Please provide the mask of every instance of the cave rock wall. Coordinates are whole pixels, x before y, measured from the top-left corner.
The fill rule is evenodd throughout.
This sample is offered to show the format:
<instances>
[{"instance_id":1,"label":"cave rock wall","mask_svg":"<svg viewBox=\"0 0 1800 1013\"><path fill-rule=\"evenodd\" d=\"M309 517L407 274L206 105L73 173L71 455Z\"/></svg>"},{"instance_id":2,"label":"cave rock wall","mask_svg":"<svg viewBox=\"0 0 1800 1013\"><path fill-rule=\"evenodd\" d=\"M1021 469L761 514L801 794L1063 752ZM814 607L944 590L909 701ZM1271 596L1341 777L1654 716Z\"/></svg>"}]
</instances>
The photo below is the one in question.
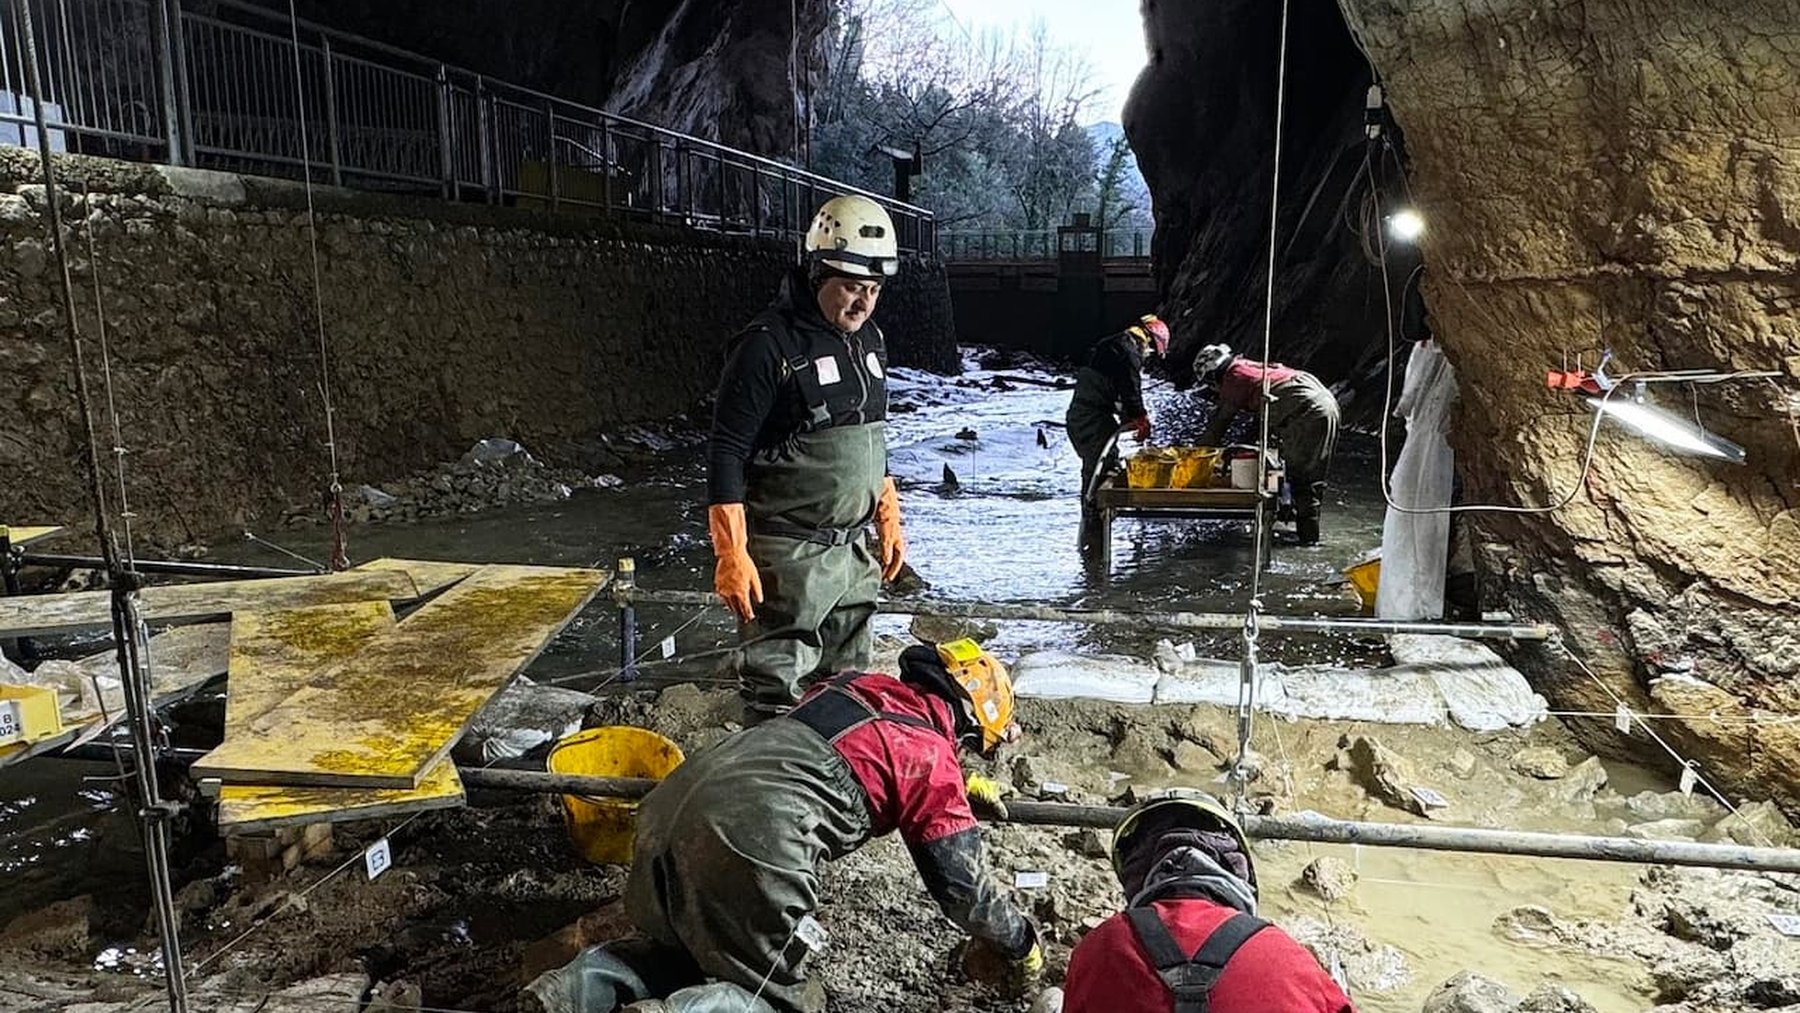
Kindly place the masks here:
<instances>
[{"instance_id":1,"label":"cave rock wall","mask_svg":"<svg viewBox=\"0 0 1800 1013\"><path fill-rule=\"evenodd\" d=\"M1597 677L1547 651L1530 665L1537 682L1562 708L1612 713L1616 694L1636 710L1695 716L1654 725L1671 745L1736 795L1773 796L1791 811L1800 809L1800 725L1778 721L1800 714L1800 452L1785 406L1800 370L1800 8L1788 0L1593 0L1534 4L1504 0L1343 0L1347 18L1385 81L1412 160L1411 184L1427 221L1425 300L1463 389L1453 437L1468 503L1549 504L1573 494L1568 507L1549 513L1477 516L1491 572L1516 610L1565 623L1569 645ZM1578 400L1546 390L1544 370L1605 346L1623 369L1776 370L1779 379L1701 387L1655 386L1649 396L1748 448L1745 466L1672 455L1646 440L1606 427L1585 476L1581 465L1591 412ZM1597 742L1613 735L1605 719L1586 727ZM1637 729L1631 743L1659 756Z\"/></svg>"}]
</instances>

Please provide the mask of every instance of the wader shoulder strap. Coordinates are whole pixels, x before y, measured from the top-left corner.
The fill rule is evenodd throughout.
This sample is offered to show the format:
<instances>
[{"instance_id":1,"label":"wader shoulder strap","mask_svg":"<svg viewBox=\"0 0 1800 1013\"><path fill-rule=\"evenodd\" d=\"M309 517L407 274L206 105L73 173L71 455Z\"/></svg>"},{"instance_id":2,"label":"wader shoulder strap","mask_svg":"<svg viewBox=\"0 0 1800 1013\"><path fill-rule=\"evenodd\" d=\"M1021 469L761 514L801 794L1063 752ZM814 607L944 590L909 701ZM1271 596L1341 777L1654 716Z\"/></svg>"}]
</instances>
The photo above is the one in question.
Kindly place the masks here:
<instances>
[{"instance_id":1,"label":"wader shoulder strap","mask_svg":"<svg viewBox=\"0 0 1800 1013\"><path fill-rule=\"evenodd\" d=\"M787 716L805 724L833 744L853 730L873 721L882 720L936 731L936 727L928 721L911 715L876 711L861 698L846 688L849 683L864 673L843 673L830 680L824 691L789 711Z\"/></svg>"},{"instance_id":2,"label":"wader shoulder strap","mask_svg":"<svg viewBox=\"0 0 1800 1013\"><path fill-rule=\"evenodd\" d=\"M785 374L794 381L806 410L807 416L802 428L806 430L813 430L829 426L831 418L822 386L818 380L816 361L804 354L797 354L784 360Z\"/></svg>"},{"instance_id":3,"label":"wader shoulder strap","mask_svg":"<svg viewBox=\"0 0 1800 1013\"><path fill-rule=\"evenodd\" d=\"M1175 999L1172 1013L1207 1013L1211 993L1225 967L1243 944L1270 923L1241 911L1216 928L1190 958L1183 952L1162 920L1151 906L1126 908L1126 915L1141 945L1150 957L1158 975Z\"/></svg>"}]
</instances>

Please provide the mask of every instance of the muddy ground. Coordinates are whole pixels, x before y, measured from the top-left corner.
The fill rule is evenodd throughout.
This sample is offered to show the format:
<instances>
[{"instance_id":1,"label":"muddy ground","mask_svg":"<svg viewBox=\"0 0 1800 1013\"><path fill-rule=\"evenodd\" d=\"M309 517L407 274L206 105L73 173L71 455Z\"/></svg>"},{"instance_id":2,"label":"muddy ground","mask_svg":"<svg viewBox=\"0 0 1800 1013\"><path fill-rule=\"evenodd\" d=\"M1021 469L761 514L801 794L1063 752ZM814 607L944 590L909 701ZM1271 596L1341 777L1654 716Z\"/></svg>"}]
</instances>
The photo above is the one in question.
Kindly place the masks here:
<instances>
[{"instance_id":1,"label":"muddy ground","mask_svg":"<svg viewBox=\"0 0 1800 1013\"><path fill-rule=\"evenodd\" d=\"M1257 849L1265 912L1346 972L1360 1008L1375 1011L1510 1009L1720 1011L1800 1008L1800 940L1782 935L1768 914L1800 914L1800 878L1263 842ZM570 849L555 799L472 792L469 808L399 820L337 826L331 852L271 882L253 883L228 864L222 844L191 827L176 847L185 949L202 1009L354 1009L372 986L376 1009L514 1010L528 974L561 961L578 941L565 927L607 906L623 886L621 868L587 866ZM1461 824L1786 844L1787 827L1759 806L1737 819L1716 804L1653 784L1643 773L1581 756L1554 722L1483 736L1452 729L1260 719L1252 741L1262 763L1251 793L1281 813L1309 808L1347 819L1420 820L1377 798L1368 758L1398 767L1400 780L1435 787L1451 804L1433 817ZM90 825L85 839L56 841L82 858L14 867L0 909L0 1010L115 1012L159 1002L135 831L117 815ZM1024 797L1099 803L1170 783L1215 785L1235 742L1232 715L1217 707L1022 700L1025 740L985 767ZM827 869L820 919L832 936L816 972L830 990L831 1010L1025 1010L958 981L947 957L958 936L926 896L903 846L888 838ZM1048 981L1058 979L1079 936L1122 902L1105 859L1106 835L1041 828L989 826L990 865L1009 884L1019 872L1047 872L1047 886L1016 891L1050 940ZM588 723L633 723L658 730L696 751L728 734L736 707L728 691L688 685L603 698ZM369 883L359 851L385 834L392 841L395 868ZM1432 992L1464 969L1496 981L1460 979L1457 994ZM302 982L307 994L267 996Z\"/></svg>"}]
</instances>

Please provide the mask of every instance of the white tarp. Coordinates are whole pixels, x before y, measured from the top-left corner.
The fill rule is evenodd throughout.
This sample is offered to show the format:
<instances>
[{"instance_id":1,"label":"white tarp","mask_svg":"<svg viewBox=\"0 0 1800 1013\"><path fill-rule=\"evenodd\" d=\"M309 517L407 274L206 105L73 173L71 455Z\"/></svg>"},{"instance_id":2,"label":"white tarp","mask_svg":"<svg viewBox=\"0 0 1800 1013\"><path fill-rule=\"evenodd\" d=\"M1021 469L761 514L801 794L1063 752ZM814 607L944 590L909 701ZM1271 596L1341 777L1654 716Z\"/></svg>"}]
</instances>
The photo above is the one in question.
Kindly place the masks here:
<instances>
[{"instance_id":1,"label":"white tarp","mask_svg":"<svg viewBox=\"0 0 1800 1013\"><path fill-rule=\"evenodd\" d=\"M1451 407L1457 395L1454 369L1434 341L1417 344L1408 361L1402 394L1393 413L1406 421L1406 438L1390 479L1391 502L1413 510L1450 506L1455 460L1447 440ZM1445 574L1448 551L1450 515L1444 512L1414 513L1389 507L1384 521L1381 573L1376 605L1377 617L1400 620L1438 619L1443 615Z\"/></svg>"}]
</instances>

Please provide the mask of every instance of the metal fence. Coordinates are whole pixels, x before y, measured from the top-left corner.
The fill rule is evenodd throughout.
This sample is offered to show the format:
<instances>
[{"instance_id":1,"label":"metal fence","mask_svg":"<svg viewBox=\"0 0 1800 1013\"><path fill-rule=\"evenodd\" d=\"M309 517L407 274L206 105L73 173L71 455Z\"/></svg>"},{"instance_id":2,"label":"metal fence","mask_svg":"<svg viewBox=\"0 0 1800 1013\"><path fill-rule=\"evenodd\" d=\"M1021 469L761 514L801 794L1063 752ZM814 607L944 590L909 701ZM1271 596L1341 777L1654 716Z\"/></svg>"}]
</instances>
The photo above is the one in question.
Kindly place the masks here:
<instances>
[{"instance_id":1,"label":"metal fence","mask_svg":"<svg viewBox=\"0 0 1800 1013\"><path fill-rule=\"evenodd\" d=\"M1056 260L1059 255L1059 242L1066 252L1093 255L1097 246L1102 259L1149 258L1151 232L1147 230L1116 230L1082 233L1061 233L1054 229L1031 231L944 231L938 235L939 251L948 260Z\"/></svg>"},{"instance_id":2,"label":"metal fence","mask_svg":"<svg viewBox=\"0 0 1800 1013\"><path fill-rule=\"evenodd\" d=\"M804 231L815 208L832 194L861 193L883 204L893 216L903 249L933 252L937 239L931 212L755 155L493 79L411 53L236 0L0 0L0 144L36 145L17 7L30 2L45 92L44 109L54 150L300 178L309 162L315 180L364 189L437 194L449 199L540 208L556 214L617 214L750 235L792 236ZM299 106L303 100L307 135L303 147Z\"/></svg>"}]
</instances>

